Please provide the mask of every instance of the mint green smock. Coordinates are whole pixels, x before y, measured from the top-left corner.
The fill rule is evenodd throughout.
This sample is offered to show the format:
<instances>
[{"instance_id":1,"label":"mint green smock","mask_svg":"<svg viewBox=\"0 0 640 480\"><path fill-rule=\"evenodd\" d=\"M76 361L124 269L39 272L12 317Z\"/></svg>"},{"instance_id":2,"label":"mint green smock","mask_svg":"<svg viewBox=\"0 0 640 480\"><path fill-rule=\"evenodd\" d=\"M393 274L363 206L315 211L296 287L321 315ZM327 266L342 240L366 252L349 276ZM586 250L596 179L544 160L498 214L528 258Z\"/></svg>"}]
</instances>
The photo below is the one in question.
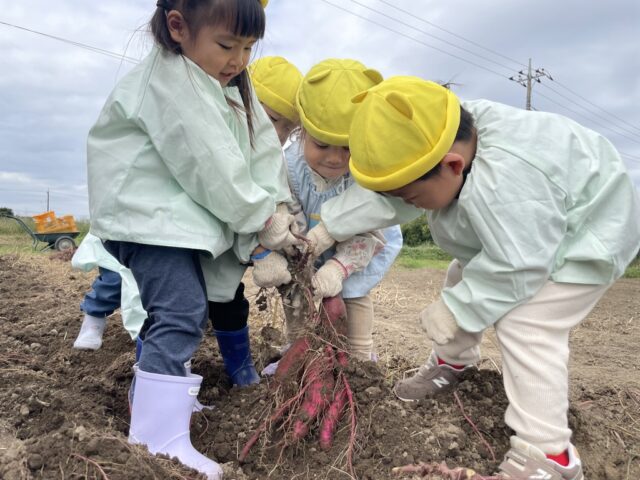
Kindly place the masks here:
<instances>
[{"instance_id":1,"label":"mint green smock","mask_svg":"<svg viewBox=\"0 0 640 480\"><path fill-rule=\"evenodd\" d=\"M253 149L250 145L245 115L228 104L228 98L242 105L237 87L223 87L187 58L154 48L147 58L120 81L108 99L88 137L88 171L91 232L102 240L114 240L201 250L217 257L235 244L238 256L247 258L251 248L257 244L254 233L260 231L279 203L290 199L280 144L273 128L254 94L253 105L255 135Z\"/></svg>"},{"instance_id":2,"label":"mint green smock","mask_svg":"<svg viewBox=\"0 0 640 480\"><path fill-rule=\"evenodd\" d=\"M236 87L223 87L189 59L154 48L147 58L120 81L108 99L88 138L88 165L91 232L102 240L115 240L201 250L201 261L209 300L223 302L232 300L250 254L258 244L256 232L260 231L279 203L291 201L280 143L272 124L252 91L254 137L252 147L245 114L229 105L228 99L242 106L242 100ZM128 331L138 326L138 317L129 325L124 321Z\"/></svg>"},{"instance_id":3,"label":"mint green smock","mask_svg":"<svg viewBox=\"0 0 640 480\"><path fill-rule=\"evenodd\" d=\"M607 139L567 118L555 114L522 110L486 100L461 102L473 117L478 134L477 152L459 198L445 208L426 212L431 232L436 243L463 264L462 282L443 290L442 297L461 327L466 331L478 332L493 324L512 309L532 298L546 282L607 285L619 278L640 249L640 205L637 192L618 153ZM420 211L359 187L323 204L321 216L329 232L339 240L359 231L383 228L395 221L405 222L415 217Z\"/></svg>"},{"instance_id":4,"label":"mint green smock","mask_svg":"<svg viewBox=\"0 0 640 480\"><path fill-rule=\"evenodd\" d=\"M136 339L141 328L148 315L142 306L136 282L131 271L119 263L117 259L107 252L100 239L88 232L71 259L72 267L87 272L99 267L105 268L119 274L121 278L121 302L120 306L123 325L132 339Z\"/></svg>"}]
</instances>

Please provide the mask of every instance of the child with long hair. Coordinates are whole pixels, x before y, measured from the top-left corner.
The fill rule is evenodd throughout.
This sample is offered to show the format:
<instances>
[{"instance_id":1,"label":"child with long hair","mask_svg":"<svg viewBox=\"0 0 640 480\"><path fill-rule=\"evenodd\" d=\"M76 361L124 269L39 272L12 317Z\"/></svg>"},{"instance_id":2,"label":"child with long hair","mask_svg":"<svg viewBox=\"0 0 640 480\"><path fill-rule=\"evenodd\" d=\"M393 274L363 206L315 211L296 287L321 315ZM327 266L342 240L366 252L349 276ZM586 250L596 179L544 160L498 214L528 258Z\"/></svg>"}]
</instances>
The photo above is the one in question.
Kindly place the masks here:
<instances>
[{"instance_id":1,"label":"child with long hair","mask_svg":"<svg viewBox=\"0 0 640 480\"><path fill-rule=\"evenodd\" d=\"M199 345L207 322L207 300L233 299L237 284L229 291L218 291L241 270L233 258L246 259L258 244L275 251L297 242L289 229L294 220L280 204L290 199L281 164L281 148L274 130L253 93L246 69L253 45L263 36L265 27L264 0L161 0L150 23L156 46L147 58L116 85L88 138L88 162L91 232L103 241L108 252L133 272L148 319L145 323L144 343L134 380L129 442L145 444L151 452L174 456L213 479L222 478L220 466L194 449L189 438L189 420L202 379L184 367ZM271 271L280 258L263 254L254 259L255 268Z\"/></svg>"}]
</instances>

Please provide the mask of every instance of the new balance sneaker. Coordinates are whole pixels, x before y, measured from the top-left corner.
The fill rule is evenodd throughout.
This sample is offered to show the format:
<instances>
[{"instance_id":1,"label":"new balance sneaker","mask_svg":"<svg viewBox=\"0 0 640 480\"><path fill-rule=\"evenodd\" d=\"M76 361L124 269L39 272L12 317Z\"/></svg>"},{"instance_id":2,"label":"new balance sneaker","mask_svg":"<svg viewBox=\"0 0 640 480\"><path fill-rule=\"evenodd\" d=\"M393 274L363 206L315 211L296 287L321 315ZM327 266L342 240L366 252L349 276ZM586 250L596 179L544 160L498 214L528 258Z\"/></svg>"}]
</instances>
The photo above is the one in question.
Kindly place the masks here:
<instances>
[{"instance_id":1,"label":"new balance sneaker","mask_svg":"<svg viewBox=\"0 0 640 480\"><path fill-rule=\"evenodd\" d=\"M459 369L446 364L439 365L435 354L433 351L426 364L420 367L415 375L409 378L401 380L395 385L394 390L395 395L402 401L416 401L428 398L451 391L460 381L460 377L463 372L470 368L475 368L475 365L468 365Z\"/></svg>"},{"instance_id":2,"label":"new balance sneaker","mask_svg":"<svg viewBox=\"0 0 640 480\"><path fill-rule=\"evenodd\" d=\"M583 472L580 458L577 451L574 446L570 444L568 449L569 465L565 467L560 465L554 461L547 458L541 450L516 436L511 436L511 449L506 453L505 458L499 468L499 473L503 475L506 479L519 480L584 480Z\"/></svg>"}]
</instances>

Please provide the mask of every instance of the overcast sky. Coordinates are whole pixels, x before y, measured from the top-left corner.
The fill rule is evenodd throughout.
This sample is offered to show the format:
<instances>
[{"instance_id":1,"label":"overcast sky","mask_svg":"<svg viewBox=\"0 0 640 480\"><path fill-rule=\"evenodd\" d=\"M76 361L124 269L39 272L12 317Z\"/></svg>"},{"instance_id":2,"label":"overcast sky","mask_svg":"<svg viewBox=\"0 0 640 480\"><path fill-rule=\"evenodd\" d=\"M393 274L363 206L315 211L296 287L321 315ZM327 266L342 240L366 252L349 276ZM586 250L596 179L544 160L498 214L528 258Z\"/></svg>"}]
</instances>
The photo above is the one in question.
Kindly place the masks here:
<instances>
[{"instance_id":1,"label":"overcast sky","mask_svg":"<svg viewBox=\"0 0 640 480\"><path fill-rule=\"evenodd\" d=\"M254 55L284 55L304 72L313 64L327 57L355 58L385 75L416 75L432 80L453 82L456 93L464 99L485 98L520 107L525 105L525 88L507 78L525 68L531 56L534 68L544 68L554 79L542 78L533 88L533 108L563 114L607 136L621 152L636 185L640 185L640 2L636 0L611 0L607 2L589 2L574 0L487 0L480 2L465 0L271 0L267 9L267 34ZM132 62L115 58L2 24L8 23L141 60L152 45L144 28L155 7L155 0L110 0L106 1L68 0L61 2L24 0L4 1L0 14L0 153L0 206L11 207L18 214L29 215L44 212L49 189L51 209L59 213L88 217L85 144L87 134L115 83L133 66Z\"/></svg>"}]
</instances>

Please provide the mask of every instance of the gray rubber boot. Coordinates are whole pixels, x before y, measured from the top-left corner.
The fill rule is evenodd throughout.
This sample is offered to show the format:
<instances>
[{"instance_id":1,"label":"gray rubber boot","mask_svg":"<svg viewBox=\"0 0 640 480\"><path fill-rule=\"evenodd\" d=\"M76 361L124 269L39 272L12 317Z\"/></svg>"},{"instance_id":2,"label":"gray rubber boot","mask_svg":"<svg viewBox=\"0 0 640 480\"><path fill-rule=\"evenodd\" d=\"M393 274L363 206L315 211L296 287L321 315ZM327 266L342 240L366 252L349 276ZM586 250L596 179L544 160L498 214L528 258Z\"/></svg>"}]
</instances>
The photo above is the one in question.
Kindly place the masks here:
<instances>
[{"instance_id":1,"label":"gray rubber boot","mask_svg":"<svg viewBox=\"0 0 640 480\"><path fill-rule=\"evenodd\" d=\"M129 444L145 444L151 454L166 454L172 457L176 457L184 464L206 475L208 480L222 480L222 470L219 465L196 450L190 442L190 421L195 402L202 380L202 376L191 374L185 377L165 375L145 372L139 369L136 370L129 436Z\"/></svg>"}]
</instances>

